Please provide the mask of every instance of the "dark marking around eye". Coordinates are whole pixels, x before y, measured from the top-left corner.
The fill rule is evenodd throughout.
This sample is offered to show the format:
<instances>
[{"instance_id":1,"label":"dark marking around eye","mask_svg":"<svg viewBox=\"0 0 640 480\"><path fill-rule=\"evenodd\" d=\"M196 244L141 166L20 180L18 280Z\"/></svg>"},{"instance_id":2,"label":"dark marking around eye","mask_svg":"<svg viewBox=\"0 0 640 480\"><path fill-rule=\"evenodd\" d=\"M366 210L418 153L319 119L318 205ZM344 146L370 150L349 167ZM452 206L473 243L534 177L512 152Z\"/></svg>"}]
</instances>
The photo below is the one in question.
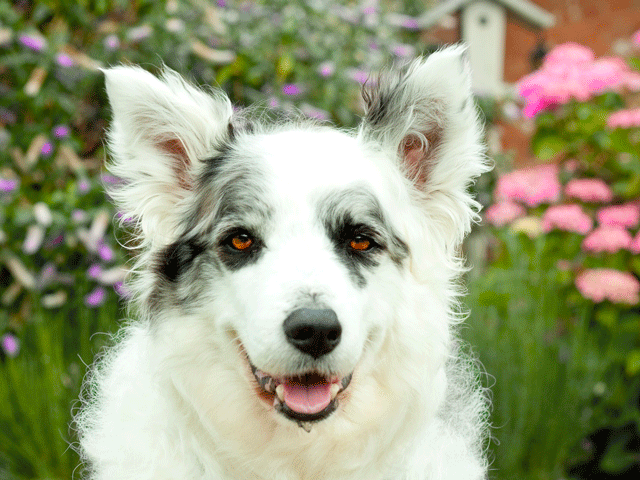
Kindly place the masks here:
<instances>
[{"instance_id":1,"label":"dark marking around eye","mask_svg":"<svg viewBox=\"0 0 640 480\"><path fill-rule=\"evenodd\" d=\"M156 255L156 271L167 280L174 282L186 271L196 258L206 250L205 244L194 239L188 239L184 240L180 240L170 245Z\"/></svg>"}]
</instances>

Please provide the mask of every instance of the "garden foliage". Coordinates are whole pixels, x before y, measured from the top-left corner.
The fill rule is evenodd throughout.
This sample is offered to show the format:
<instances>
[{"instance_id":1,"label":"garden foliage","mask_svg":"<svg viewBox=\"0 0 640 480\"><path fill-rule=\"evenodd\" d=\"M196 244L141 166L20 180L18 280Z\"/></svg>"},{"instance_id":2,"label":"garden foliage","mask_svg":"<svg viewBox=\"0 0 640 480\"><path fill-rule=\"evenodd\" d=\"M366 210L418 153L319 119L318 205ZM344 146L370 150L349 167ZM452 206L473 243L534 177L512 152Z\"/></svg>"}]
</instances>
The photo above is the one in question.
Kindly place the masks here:
<instances>
[{"instance_id":1,"label":"garden foliage","mask_svg":"<svg viewBox=\"0 0 640 480\"><path fill-rule=\"evenodd\" d=\"M121 220L105 198L102 184L119 181L102 171L104 129L109 117L100 68L124 62L135 63L156 71L164 65L186 74L196 84L222 86L238 108L257 102L266 108L297 109L309 116L349 127L356 125L361 87L369 75L391 60L403 63L416 52L415 18L390 12L393 7L404 7L403 3L298 1L214 2L199 0L177 1L65 0L0 3L0 303L0 478L70 478L79 460L70 446L74 435L68 428L86 366L110 338L97 332L114 332L125 313L120 308L120 298L128 294L121 284L127 265L126 244L131 240L116 233L113 225Z\"/></svg>"},{"instance_id":2,"label":"garden foliage","mask_svg":"<svg viewBox=\"0 0 640 480\"><path fill-rule=\"evenodd\" d=\"M495 450L502 467L517 477L520 469L536 466L550 478L565 475L572 465L579 474L580 465L599 463L596 469L601 475L640 470L640 461L637 455L640 426L640 280L640 119L635 108L640 75L632 68L638 62L615 57L596 59L591 49L575 44L564 44L550 51L539 70L521 80L518 86L525 103L523 115L536 118L531 148L542 164L505 173L496 180L493 204L485 211L485 219L493 228L495 239L487 272L476 288L476 301L487 306L477 318L475 329L488 328L488 332L471 334L489 350L491 340L512 353L480 354L490 372L500 371L503 376L496 379L496 425L505 429L495 434L507 444ZM616 431L616 439L597 452L588 435L605 428ZM522 389L526 389L527 404L518 404ZM515 366L504 367L505 357L511 355ZM527 420L521 429L516 427L518 418ZM528 391L535 384L541 389L532 394ZM536 423L542 430L531 430Z\"/></svg>"}]
</instances>

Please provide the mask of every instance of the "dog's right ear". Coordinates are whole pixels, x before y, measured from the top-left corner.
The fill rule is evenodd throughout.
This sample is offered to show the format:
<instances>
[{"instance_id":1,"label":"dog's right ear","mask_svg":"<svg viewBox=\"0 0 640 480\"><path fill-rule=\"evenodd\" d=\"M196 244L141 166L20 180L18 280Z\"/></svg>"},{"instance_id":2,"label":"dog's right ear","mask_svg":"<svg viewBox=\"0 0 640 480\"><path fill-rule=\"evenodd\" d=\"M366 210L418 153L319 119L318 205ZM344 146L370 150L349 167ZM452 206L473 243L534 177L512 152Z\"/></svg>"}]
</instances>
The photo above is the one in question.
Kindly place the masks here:
<instances>
[{"instance_id":1,"label":"dog's right ear","mask_svg":"<svg viewBox=\"0 0 640 480\"><path fill-rule=\"evenodd\" d=\"M106 168L119 179L115 185L107 185L107 190L125 218L133 218L139 225L144 242L169 242L175 234L181 217L180 208L193 193L195 182L205 159L217 155L227 139L233 110L229 99L222 93L206 92L187 83L175 72L166 68L158 78L139 67L120 66L104 70L107 92L113 113L108 144L112 159Z\"/></svg>"},{"instance_id":2,"label":"dog's right ear","mask_svg":"<svg viewBox=\"0 0 640 480\"><path fill-rule=\"evenodd\" d=\"M372 140L389 152L402 172L420 195L422 205L427 209L434 225L440 226L446 244L456 246L470 229L472 221L479 219L477 213L479 206L467 189L477 176L488 170L482 139L482 130L472 95L470 67L463 46L453 46L438 51L426 58L414 60L406 69L393 70L384 74L372 85L366 85L363 91L366 108L366 115L361 125L359 135L367 141Z\"/></svg>"}]
</instances>

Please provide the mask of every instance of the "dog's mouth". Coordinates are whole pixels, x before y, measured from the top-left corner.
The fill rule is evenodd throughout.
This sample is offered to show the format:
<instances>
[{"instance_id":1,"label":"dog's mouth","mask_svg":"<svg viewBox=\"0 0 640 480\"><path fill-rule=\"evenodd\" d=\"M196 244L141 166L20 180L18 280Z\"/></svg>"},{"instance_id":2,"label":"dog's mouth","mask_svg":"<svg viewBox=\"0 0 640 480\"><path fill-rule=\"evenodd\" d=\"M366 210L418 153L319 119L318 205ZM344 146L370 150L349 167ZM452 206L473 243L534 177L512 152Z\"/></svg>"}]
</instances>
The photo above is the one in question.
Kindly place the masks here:
<instances>
[{"instance_id":1,"label":"dog's mouth","mask_svg":"<svg viewBox=\"0 0 640 480\"><path fill-rule=\"evenodd\" d=\"M299 423L315 422L325 419L337 409L341 393L350 385L352 374L343 377L327 376L314 372L288 377L274 377L257 368L250 363L252 372L257 382L260 397L266 402L270 403L274 409L286 417Z\"/></svg>"}]
</instances>

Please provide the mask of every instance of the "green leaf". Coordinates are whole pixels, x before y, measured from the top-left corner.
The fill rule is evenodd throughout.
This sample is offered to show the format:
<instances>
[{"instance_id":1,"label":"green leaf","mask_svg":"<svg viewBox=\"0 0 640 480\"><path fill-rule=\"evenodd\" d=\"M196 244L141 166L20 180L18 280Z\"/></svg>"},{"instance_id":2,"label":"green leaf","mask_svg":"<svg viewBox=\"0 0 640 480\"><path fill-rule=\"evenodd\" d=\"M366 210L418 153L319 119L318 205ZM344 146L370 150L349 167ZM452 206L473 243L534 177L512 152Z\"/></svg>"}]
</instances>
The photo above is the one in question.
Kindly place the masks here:
<instances>
[{"instance_id":1,"label":"green leaf","mask_svg":"<svg viewBox=\"0 0 640 480\"><path fill-rule=\"evenodd\" d=\"M532 150L535 156L536 156L543 161L548 161L565 152L567 146L565 141L559 135L552 133L546 133L538 132L532 140Z\"/></svg>"},{"instance_id":2,"label":"green leaf","mask_svg":"<svg viewBox=\"0 0 640 480\"><path fill-rule=\"evenodd\" d=\"M618 310L615 308L610 306L606 306L597 310L595 317L598 322L606 327L610 329L614 329L616 327L618 319Z\"/></svg>"}]
</instances>

